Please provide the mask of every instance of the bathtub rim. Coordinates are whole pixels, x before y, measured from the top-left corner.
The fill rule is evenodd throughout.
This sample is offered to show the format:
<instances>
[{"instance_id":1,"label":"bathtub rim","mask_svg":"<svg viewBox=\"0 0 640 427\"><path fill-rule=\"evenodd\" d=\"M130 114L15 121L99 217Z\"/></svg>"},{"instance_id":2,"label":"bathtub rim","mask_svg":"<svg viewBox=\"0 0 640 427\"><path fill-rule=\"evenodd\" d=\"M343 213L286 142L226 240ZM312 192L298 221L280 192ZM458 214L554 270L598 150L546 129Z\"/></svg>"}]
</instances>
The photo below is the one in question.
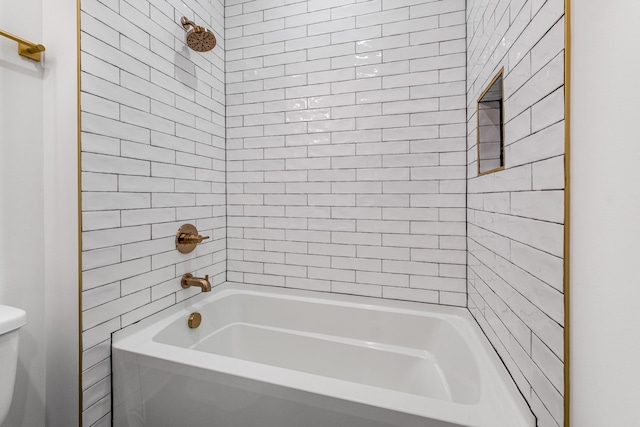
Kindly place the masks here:
<instances>
[{"instance_id":1,"label":"bathtub rim","mask_svg":"<svg viewBox=\"0 0 640 427\"><path fill-rule=\"evenodd\" d=\"M202 294L179 303L114 333L112 341L112 348L120 351L244 378L268 383L284 387L427 418L456 423L472 427L478 425L491 425L492 417L497 411L507 420L516 421L499 426L535 426L535 417L500 358L467 308L425 303L314 291L230 282L226 282L214 288L210 294ZM469 404L445 401L304 372L203 352L155 341L154 337L168 326L207 305L234 294L244 294L361 308L425 317L438 318L451 324L467 343L478 366L480 381L480 397L477 403ZM202 366L214 362L215 368Z\"/></svg>"}]
</instances>

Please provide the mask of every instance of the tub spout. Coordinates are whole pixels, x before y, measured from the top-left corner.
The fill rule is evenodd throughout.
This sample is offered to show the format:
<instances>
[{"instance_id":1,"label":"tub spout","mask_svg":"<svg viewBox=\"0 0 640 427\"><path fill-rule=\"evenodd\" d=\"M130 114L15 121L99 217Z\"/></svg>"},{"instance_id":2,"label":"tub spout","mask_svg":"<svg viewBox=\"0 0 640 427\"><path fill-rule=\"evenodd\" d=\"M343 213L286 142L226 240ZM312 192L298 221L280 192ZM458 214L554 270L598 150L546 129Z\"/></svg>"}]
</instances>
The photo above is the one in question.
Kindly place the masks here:
<instances>
[{"instance_id":1,"label":"tub spout","mask_svg":"<svg viewBox=\"0 0 640 427\"><path fill-rule=\"evenodd\" d=\"M197 278L190 274L184 274L181 281L181 286L184 288L188 288L193 286L200 287L203 292L211 292L211 285L209 281L209 276L207 275L203 278Z\"/></svg>"}]
</instances>

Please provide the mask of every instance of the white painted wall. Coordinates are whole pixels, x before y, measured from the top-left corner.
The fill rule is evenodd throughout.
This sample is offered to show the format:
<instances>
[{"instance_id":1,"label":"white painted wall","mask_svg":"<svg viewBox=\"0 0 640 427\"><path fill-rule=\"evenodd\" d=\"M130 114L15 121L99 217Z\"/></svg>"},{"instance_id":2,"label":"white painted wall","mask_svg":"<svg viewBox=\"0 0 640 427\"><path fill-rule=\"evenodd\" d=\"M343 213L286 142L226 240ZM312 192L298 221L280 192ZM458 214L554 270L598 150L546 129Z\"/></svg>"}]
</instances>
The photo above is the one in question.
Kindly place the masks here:
<instances>
[{"instance_id":1,"label":"white painted wall","mask_svg":"<svg viewBox=\"0 0 640 427\"><path fill-rule=\"evenodd\" d=\"M573 0L572 105L572 172L571 337L571 354L572 425L579 427L624 426L638 425L640 418L640 389L637 384L640 377L640 325L638 265L638 243L640 239L640 141L638 137L640 54L638 47L640 32L637 22L640 11L640 3L635 0L619 0L615 2L603 2L599 0Z\"/></svg>"},{"instance_id":2,"label":"white painted wall","mask_svg":"<svg viewBox=\"0 0 640 427\"><path fill-rule=\"evenodd\" d=\"M41 0L0 3L0 28L36 42L45 44L48 49L43 62L39 63L17 56L17 43L0 38L0 303L19 307L27 311L28 325L21 330L20 354L13 403L3 427L69 426L77 424L78 387L77 280L77 176L76 74L75 0L66 0L47 5Z\"/></svg>"},{"instance_id":3,"label":"white painted wall","mask_svg":"<svg viewBox=\"0 0 640 427\"><path fill-rule=\"evenodd\" d=\"M44 205L43 201L44 183L42 166L43 162L43 89L44 65L18 57L16 43L0 38L0 207L0 304L15 306L26 310L28 323L21 331L18 367L13 403L3 427L35 426L44 424L45 375L46 355L44 325ZM0 2L0 28L23 37L35 40L42 40L42 0L28 0L23 2Z\"/></svg>"},{"instance_id":4,"label":"white painted wall","mask_svg":"<svg viewBox=\"0 0 640 427\"><path fill-rule=\"evenodd\" d=\"M44 280L45 288L46 384L45 421L47 427L70 427L78 425L79 383L78 285L78 183L77 58L77 7L76 0L43 1L43 38L47 48L45 61L43 117L44 121L44 161L43 165L44 183Z\"/></svg>"}]
</instances>

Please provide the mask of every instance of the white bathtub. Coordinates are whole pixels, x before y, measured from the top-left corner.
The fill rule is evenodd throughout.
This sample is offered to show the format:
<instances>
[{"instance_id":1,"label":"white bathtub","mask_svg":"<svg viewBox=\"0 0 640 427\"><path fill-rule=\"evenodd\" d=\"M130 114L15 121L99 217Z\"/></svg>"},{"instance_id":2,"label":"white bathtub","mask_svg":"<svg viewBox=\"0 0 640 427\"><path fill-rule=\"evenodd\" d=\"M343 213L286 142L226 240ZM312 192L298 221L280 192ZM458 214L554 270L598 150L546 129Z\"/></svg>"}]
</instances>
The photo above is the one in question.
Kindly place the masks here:
<instances>
[{"instance_id":1,"label":"white bathtub","mask_svg":"<svg viewBox=\"0 0 640 427\"><path fill-rule=\"evenodd\" d=\"M446 427L461 426L506 427L535 426L535 419L497 356L469 313L459 308L227 283L196 304L186 302L117 333L113 341L114 425L118 427L330 427ZM196 329L189 329L187 319L194 310L202 313L202 325Z\"/></svg>"}]
</instances>

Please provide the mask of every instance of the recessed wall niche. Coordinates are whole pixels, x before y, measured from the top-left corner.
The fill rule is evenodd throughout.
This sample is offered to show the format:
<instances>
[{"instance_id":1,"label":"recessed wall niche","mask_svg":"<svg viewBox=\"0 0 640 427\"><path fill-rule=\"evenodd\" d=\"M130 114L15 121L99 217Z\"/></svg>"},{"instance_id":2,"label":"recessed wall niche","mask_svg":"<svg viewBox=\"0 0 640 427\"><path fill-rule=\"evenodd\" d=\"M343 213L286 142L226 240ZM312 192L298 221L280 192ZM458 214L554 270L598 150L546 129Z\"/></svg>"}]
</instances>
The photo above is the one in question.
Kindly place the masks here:
<instances>
[{"instance_id":1,"label":"recessed wall niche","mask_svg":"<svg viewBox=\"0 0 640 427\"><path fill-rule=\"evenodd\" d=\"M503 91L503 74L504 70L501 70L491 82L482 94L478 100L477 113L478 127L477 131L478 139L478 175L491 173L504 169L504 114Z\"/></svg>"}]
</instances>

